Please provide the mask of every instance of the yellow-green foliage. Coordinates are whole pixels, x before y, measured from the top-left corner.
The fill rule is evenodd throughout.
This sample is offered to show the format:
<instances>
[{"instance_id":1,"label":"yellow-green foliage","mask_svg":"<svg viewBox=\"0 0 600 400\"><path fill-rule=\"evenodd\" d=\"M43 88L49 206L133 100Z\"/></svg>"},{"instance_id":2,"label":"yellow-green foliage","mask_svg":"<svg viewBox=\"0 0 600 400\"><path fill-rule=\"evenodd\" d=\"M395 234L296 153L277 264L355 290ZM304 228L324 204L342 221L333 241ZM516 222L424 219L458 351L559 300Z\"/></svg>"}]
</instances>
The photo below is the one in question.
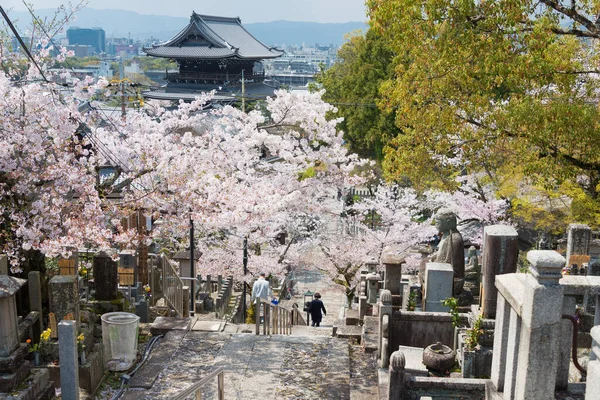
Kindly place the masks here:
<instances>
[{"instance_id":1,"label":"yellow-green foliage","mask_svg":"<svg viewBox=\"0 0 600 400\"><path fill-rule=\"evenodd\" d=\"M416 187L451 186L456 175L467 173L485 174L501 188L505 179L511 180L510 168L533 184L559 196L568 194L573 203L567 199L559 217L548 214L559 208L549 209L530 196L516 202L518 217L549 230L562 229L569 218L598 226L600 169L600 109L595 101L600 83L589 69L600 62L599 30L590 30L576 22L597 14L600 6L599 0L579 2L573 7L550 7L549 2L528 0L464 1L440 0L367 0L371 24L394 55L395 75L380 85L381 104L394 113L396 126L402 133L392 138L384 150L384 174L391 181L407 176ZM563 191L565 183L577 187L581 191ZM506 198L517 200L520 187ZM576 28L592 39L580 40Z\"/></svg>"},{"instance_id":2,"label":"yellow-green foliage","mask_svg":"<svg viewBox=\"0 0 600 400\"><path fill-rule=\"evenodd\" d=\"M255 308L252 304L247 310L246 324L254 324L256 323L255 316Z\"/></svg>"}]
</instances>

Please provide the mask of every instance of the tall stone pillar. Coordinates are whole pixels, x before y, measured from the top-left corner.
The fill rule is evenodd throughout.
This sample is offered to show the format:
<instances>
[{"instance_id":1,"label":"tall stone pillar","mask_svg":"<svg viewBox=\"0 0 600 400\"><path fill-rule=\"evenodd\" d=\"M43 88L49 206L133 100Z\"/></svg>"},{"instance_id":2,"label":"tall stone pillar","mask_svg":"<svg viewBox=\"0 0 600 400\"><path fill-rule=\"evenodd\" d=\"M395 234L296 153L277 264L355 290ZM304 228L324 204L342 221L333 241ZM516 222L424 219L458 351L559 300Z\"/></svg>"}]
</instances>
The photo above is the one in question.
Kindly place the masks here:
<instances>
[{"instance_id":1,"label":"tall stone pillar","mask_svg":"<svg viewBox=\"0 0 600 400\"><path fill-rule=\"evenodd\" d=\"M74 321L62 321L58 323L59 338L60 380L62 398L66 400L79 400L80 396L79 391L79 371L77 343L77 327Z\"/></svg>"},{"instance_id":2,"label":"tall stone pillar","mask_svg":"<svg viewBox=\"0 0 600 400\"><path fill-rule=\"evenodd\" d=\"M496 276L502 274L515 273L517 269L518 249L518 234L514 228L506 225L492 225L484 228L482 265L483 263L483 269L482 290L480 294L480 299L483 318L490 319L494 319L496 313L497 291L495 285Z\"/></svg>"},{"instance_id":3,"label":"tall stone pillar","mask_svg":"<svg viewBox=\"0 0 600 400\"><path fill-rule=\"evenodd\" d=\"M31 271L28 275L29 297L30 311L37 311L39 314L39 316L36 329L34 329L34 334L40 334L43 330L42 313L43 315L42 304L42 293L40 273L39 271Z\"/></svg>"}]
</instances>

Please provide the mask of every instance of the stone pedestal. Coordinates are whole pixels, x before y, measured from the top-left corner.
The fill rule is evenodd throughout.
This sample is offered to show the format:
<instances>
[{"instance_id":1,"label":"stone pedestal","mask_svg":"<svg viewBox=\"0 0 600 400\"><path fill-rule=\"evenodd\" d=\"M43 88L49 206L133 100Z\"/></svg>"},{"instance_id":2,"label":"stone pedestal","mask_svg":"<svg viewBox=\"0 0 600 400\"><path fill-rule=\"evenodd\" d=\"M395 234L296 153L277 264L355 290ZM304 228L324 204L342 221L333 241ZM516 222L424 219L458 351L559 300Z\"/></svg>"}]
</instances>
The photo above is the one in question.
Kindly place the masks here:
<instances>
[{"instance_id":1,"label":"stone pedestal","mask_svg":"<svg viewBox=\"0 0 600 400\"><path fill-rule=\"evenodd\" d=\"M516 272L518 255L518 234L513 227L502 225L493 225L484 228L483 249L483 268L482 291L480 295L480 300L483 318L495 319L496 310L497 292L495 285L495 280L497 275L512 273Z\"/></svg>"},{"instance_id":2,"label":"stone pedestal","mask_svg":"<svg viewBox=\"0 0 600 400\"><path fill-rule=\"evenodd\" d=\"M79 327L79 306L78 283L77 276L65 275L61 275L59 276L54 276L50 281L48 286L50 302L50 312L54 313L58 324L68 316L76 323L77 330Z\"/></svg>"},{"instance_id":3,"label":"stone pedestal","mask_svg":"<svg viewBox=\"0 0 600 400\"><path fill-rule=\"evenodd\" d=\"M447 263L427 263L425 273L425 298L423 302L424 311L431 312L448 312L450 308L442 305L442 301L448 298L452 297L453 285L453 276L454 272L451 264Z\"/></svg>"},{"instance_id":4,"label":"stone pedestal","mask_svg":"<svg viewBox=\"0 0 600 400\"><path fill-rule=\"evenodd\" d=\"M93 272L95 289L96 293L95 296L96 300L106 300L108 301L117 299L118 293L118 266L117 262L112 260L109 256L104 253L99 253L94 257L93 264Z\"/></svg>"}]
</instances>

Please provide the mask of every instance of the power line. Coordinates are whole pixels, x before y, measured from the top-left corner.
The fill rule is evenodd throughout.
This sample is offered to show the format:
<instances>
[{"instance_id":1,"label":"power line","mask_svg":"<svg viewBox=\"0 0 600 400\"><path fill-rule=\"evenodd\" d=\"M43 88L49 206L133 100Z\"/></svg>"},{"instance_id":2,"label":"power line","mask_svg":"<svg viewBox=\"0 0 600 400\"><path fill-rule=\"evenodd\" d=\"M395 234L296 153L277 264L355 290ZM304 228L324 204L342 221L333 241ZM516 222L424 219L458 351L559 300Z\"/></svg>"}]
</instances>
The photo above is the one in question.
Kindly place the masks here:
<instances>
[{"instance_id":1,"label":"power line","mask_svg":"<svg viewBox=\"0 0 600 400\"><path fill-rule=\"evenodd\" d=\"M4 10L2 6L0 6L0 12L6 21L10 28L22 47L29 59L31 60L38 70L46 83L50 83L43 73L43 71L36 61L23 41L20 35L14 26L12 22Z\"/></svg>"}]
</instances>

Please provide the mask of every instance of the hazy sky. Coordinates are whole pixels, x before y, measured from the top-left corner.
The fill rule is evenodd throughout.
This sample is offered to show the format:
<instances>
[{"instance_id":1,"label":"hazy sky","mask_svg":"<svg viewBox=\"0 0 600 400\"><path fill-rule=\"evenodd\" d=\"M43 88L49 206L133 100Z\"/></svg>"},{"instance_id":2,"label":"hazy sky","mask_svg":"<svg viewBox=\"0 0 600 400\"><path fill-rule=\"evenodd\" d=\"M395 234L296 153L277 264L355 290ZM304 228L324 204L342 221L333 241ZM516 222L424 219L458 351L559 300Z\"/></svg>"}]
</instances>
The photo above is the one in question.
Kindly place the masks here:
<instances>
[{"instance_id":1,"label":"hazy sky","mask_svg":"<svg viewBox=\"0 0 600 400\"><path fill-rule=\"evenodd\" d=\"M244 23L265 22L280 20L322 22L335 22L366 21L366 16L364 0L170 0L89 0L87 7L97 9L120 9L132 11L142 14L164 15L182 17L189 17L192 10L200 14L227 16L239 16ZM28 4L32 3L36 9L54 8L69 1L66 0L26 0ZM15 10L25 10L22 0L2 0L2 6L6 9L11 7ZM73 4L78 0L71 0Z\"/></svg>"}]
</instances>

